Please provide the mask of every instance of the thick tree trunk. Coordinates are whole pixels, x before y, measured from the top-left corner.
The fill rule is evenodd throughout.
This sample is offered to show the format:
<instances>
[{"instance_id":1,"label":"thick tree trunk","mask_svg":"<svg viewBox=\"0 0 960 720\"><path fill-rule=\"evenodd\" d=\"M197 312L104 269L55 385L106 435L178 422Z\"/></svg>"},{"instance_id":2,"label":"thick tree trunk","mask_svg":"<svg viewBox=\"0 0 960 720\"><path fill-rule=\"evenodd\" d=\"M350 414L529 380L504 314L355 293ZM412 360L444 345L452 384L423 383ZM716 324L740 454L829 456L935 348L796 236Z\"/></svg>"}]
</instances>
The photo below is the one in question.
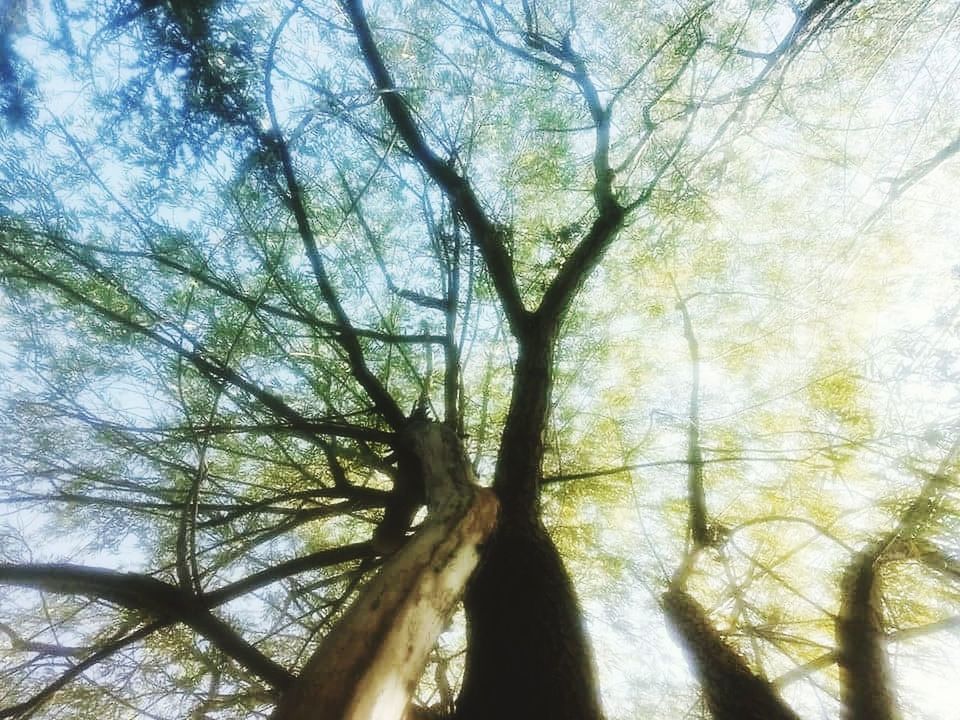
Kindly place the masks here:
<instances>
[{"instance_id":1,"label":"thick tree trunk","mask_svg":"<svg viewBox=\"0 0 960 720\"><path fill-rule=\"evenodd\" d=\"M360 596L321 644L290 689L282 696L273 720L400 720L404 715L428 655L460 597L479 557L479 549L496 524L498 504L493 492L472 485L472 471L452 430L439 424L417 423L403 439L418 462L424 482L430 515L411 540L390 558L376 578L362 589Z\"/></svg>"},{"instance_id":2,"label":"thick tree trunk","mask_svg":"<svg viewBox=\"0 0 960 720\"><path fill-rule=\"evenodd\" d=\"M672 588L663 597L663 606L667 617L679 636L688 653L712 714L716 720L799 720L798 716L777 696L770 683L752 671L744 658L724 641L699 604L683 590Z\"/></svg>"},{"instance_id":3,"label":"thick tree trunk","mask_svg":"<svg viewBox=\"0 0 960 720\"><path fill-rule=\"evenodd\" d=\"M518 358L512 400L502 440L494 486L501 503L501 519L464 597L468 626L468 652L463 686L457 704L456 720L598 720L602 717L595 679L595 670L574 589L556 548L539 519L539 497L543 448L543 429L548 412L553 354L552 328L537 327L542 336L529 336Z\"/></svg>"},{"instance_id":4,"label":"thick tree trunk","mask_svg":"<svg viewBox=\"0 0 960 720\"><path fill-rule=\"evenodd\" d=\"M597 697L593 665L573 587L553 542L538 521L517 522L516 518L504 518L487 548L481 566L469 584L464 603L469 623L466 675L457 706L456 720L598 720L602 715Z\"/></svg>"}]
</instances>

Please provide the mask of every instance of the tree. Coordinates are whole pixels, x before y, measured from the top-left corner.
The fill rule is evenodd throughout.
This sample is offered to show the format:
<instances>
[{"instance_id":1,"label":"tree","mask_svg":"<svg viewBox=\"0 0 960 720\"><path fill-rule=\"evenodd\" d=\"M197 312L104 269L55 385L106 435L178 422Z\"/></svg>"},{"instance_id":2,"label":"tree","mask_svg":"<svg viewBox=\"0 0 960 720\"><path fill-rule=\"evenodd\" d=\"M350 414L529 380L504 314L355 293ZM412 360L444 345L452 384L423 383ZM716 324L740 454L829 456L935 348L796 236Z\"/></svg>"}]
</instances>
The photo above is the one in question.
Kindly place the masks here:
<instances>
[{"instance_id":1,"label":"tree","mask_svg":"<svg viewBox=\"0 0 960 720\"><path fill-rule=\"evenodd\" d=\"M629 5L610 3L242 3L126 0L108 3L11 4L0 33L0 108L8 120L0 152L0 274L4 290L4 500L15 518L2 549L10 661L2 717L67 714L218 717L301 714L327 702L320 679L335 661L342 676L379 688L385 676L366 657L340 651L420 626L380 602L431 563L483 542L463 599L465 655L439 644L416 711L458 718L601 718L596 666L571 573L653 584L717 719L802 716L836 696L850 718L894 717L898 705L885 645L897 632L942 629L954 611L955 404L926 410L915 398L956 381L951 344L924 321L911 338L855 324L867 302L901 300L887 270L906 257L914 235L883 218L948 172L957 146L948 120L956 53L948 39L956 7L847 2ZM794 217L782 205L798 189L807 195L808 226L770 248L722 231L731 205L754 206L749 219ZM685 477L687 493L646 486L647 502L657 497L649 548L600 553L604 528L621 540L644 514L621 494L658 469ZM856 197L842 217L852 235L825 236L837 207L824 204L838 164L887 183L881 197ZM489 501L477 534L459 533L474 504L434 502L435 488L475 474L491 489L499 509L491 536ZM841 288L808 286L854 246L878 250L876 265ZM781 571L817 542L834 554L808 594L809 570ZM797 353L807 356L783 395L763 353ZM672 383L647 424L625 410L660 377ZM809 699L780 696L781 673L822 672ZM76 538L41 552L34 530L46 522ZM927 603L897 596L917 581L937 588ZM784 147L807 163L796 183L783 169ZM596 396L604 371L636 376ZM685 408L674 408L678 382L667 367L683 367ZM616 349L615 317L634 344L627 353ZM887 127L906 127L910 142L889 142ZM885 412L900 392L909 397L900 416ZM922 292L946 308L948 286ZM850 496L831 508L822 497L846 488ZM908 266L931 272L930 250ZM456 699L447 673L463 664ZM937 216L915 212L922 227L936 229ZM823 188L803 187L803 177L826 178ZM857 346L884 337L883 353ZM819 612L798 616L798 598Z\"/></svg>"}]
</instances>

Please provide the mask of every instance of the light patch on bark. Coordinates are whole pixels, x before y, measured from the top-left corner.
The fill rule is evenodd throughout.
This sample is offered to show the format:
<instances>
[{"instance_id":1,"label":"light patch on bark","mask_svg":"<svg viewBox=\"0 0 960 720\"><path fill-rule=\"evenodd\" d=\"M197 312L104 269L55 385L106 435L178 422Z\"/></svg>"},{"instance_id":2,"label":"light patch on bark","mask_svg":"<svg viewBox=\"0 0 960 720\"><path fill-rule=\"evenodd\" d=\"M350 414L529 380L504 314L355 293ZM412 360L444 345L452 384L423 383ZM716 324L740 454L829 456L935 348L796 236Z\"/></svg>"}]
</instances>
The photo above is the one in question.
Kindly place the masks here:
<instances>
[{"instance_id":1,"label":"light patch on bark","mask_svg":"<svg viewBox=\"0 0 960 720\"><path fill-rule=\"evenodd\" d=\"M415 535L383 567L312 656L292 688L281 699L273 720L401 720L431 649L443 629L479 559L479 549L496 525L498 503L492 491L474 486L472 472L454 432L436 423L418 423L407 430L405 440L421 462L430 513Z\"/></svg>"}]
</instances>

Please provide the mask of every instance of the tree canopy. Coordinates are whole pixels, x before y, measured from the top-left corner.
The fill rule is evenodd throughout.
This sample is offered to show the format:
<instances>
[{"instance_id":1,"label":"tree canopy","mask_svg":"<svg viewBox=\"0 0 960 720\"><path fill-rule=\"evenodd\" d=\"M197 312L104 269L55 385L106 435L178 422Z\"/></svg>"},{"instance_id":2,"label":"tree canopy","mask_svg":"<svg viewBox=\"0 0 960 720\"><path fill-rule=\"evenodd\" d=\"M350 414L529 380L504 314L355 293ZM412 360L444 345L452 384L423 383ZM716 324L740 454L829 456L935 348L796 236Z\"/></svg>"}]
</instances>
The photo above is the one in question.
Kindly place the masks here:
<instances>
[{"instance_id":1,"label":"tree canopy","mask_svg":"<svg viewBox=\"0 0 960 720\"><path fill-rule=\"evenodd\" d=\"M644 717L938 719L956 715L942 695L960 680L960 497L960 293L960 163L960 5L942 0L705 0L630 3L619 0L268 0L9 0L0 18L0 718L268 718L296 687L317 683L310 658L386 564L440 526L426 475L475 477L500 510L458 611L440 635L412 698L411 717L591 720ZM445 447L439 463L419 432L439 426Z\"/></svg>"}]
</instances>

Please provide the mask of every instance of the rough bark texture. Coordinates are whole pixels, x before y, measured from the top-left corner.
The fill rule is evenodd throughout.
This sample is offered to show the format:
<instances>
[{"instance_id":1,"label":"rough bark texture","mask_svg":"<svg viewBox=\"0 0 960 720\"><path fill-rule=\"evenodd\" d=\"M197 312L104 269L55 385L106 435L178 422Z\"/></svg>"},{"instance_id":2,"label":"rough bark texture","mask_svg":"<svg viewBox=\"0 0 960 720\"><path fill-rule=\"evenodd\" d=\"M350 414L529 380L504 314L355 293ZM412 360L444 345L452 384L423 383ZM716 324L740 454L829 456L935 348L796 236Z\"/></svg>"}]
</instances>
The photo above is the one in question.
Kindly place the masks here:
<instances>
[{"instance_id":1,"label":"rough bark texture","mask_svg":"<svg viewBox=\"0 0 960 720\"><path fill-rule=\"evenodd\" d=\"M841 686L845 720L896 720L899 716L890 689L884 633L880 611L880 598L875 566L879 552L875 549L857 556L845 574L842 589L841 607L836 626Z\"/></svg>"},{"instance_id":2,"label":"rough bark texture","mask_svg":"<svg viewBox=\"0 0 960 720\"><path fill-rule=\"evenodd\" d=\"M724 641L712 624L701 606L683 590L673 588L663 595L663 605L666 615L688 652L693 666L707 700L708 707L716 720L800 720L798 716L779 698L770 683L752 671L744 658Z\"/></svg>"},{"instance_id":3,"label":"rough bark texture","mask_svg":"<svg viewBox=\"0 0 960 720\"><path fill-rule=\"evenodd\" d=\"M479 558L479 548L496 525L498 503L492 491L472 486L472 472L453 431L437 424L424 423L407 431L406 444L419 460L431 514L411 540L391 558L321 644L291 688L282 696L273 720L401 720L430 651L443 628Z\"/></svg>"},{"instance_id":4,"label":"rough bark texture","mask_svg":"<svg viewBox=\"0 0 960 720\"><path fill-rule=\"evenodd\" d=\"M602 717L597 697L591 657L574 591L554 544L540 524L504 520L488 546L482 564L468 586L465 605L469 621L467 666L463 687L458 701L457 720L547 720L596 720Z\"/></svg>"}]
</instances>

